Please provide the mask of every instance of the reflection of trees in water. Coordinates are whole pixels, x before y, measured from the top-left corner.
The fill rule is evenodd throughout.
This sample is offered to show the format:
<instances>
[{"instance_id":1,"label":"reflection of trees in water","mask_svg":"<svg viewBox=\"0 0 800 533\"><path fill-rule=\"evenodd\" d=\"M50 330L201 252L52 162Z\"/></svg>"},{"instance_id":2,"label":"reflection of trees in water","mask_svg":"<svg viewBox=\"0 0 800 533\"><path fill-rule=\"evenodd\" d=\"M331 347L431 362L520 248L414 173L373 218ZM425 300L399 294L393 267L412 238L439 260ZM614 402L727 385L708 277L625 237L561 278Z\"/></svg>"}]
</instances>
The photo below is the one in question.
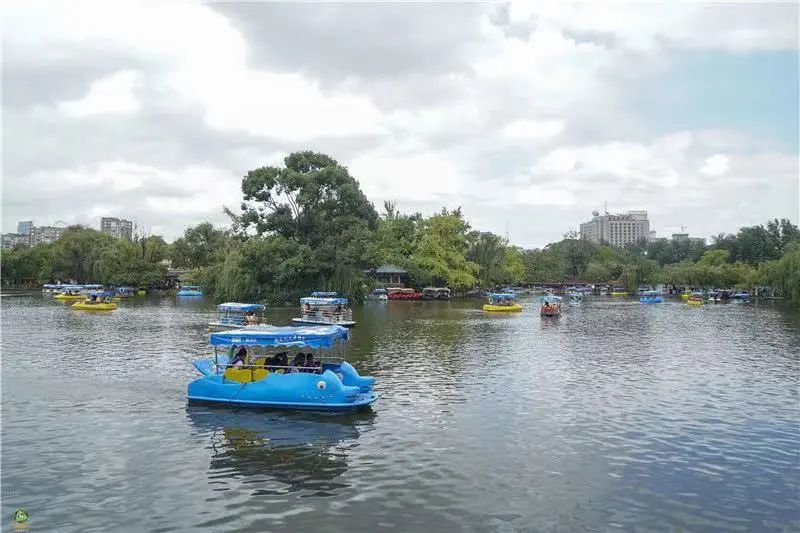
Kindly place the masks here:
<instances>
[{"instance_id":1,"label":"reflection of trees in water","mask_svg":"<svg viewBox=\"0 0 800 533\"><path fill-rule=\"evenodd\" d=\"M338 416L328 416L319 414L285 413L190 406L187 415L192 425L204 433L209 433L209 447L212 451L209 478L218 482L225 479L243 477L245 482L257 488L254 494L281 494L303 490L311 491L316 495L327 495L348 485L333 481L347 471L347 452L360 435L359 426L370 424L375 415L369 412Z\"/></svg>"}]
</instances>

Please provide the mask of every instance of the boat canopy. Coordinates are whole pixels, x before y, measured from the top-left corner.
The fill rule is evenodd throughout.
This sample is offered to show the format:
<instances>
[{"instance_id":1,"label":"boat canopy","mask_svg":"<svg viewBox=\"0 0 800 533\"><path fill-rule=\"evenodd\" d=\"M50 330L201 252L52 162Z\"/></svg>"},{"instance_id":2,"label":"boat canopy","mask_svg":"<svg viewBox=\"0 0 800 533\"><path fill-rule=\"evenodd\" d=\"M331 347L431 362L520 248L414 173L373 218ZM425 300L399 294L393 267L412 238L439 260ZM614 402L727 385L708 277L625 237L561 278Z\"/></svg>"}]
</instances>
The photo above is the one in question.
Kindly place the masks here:
<instances>
[{"instance_id":1,"label":"boat canopy","mask_svg":"<svg viewBox=\"0 0 800 533\"><path fill-rule=\"evenodd\" d=\"M102 298L109 297L113 297L115 293L114 292L106 291L93 291L88 293L89 296L101 297Z\"/></svg>"},{"instance_id":2,"label":"boat canopy","mask_svg":"<svg viewBox=\"0 0 800 533\"><path fill-rule=\"evenodd\" d=\"M124 286L116 288L117 292L131 292L135 290L131 287Z\"/></svg>"},{"instance_id":3,"label":"boat canopy","mask_svg":"<svg viewBox=\"0 0 800 533\"><path fill-rule=\"evenodd\" d=\"M56 287L66 290L80 290L84 288L84 286L82 285L61 285Z\"/></svg>"},{"instance_id":4,"label":"boat canopy","mask_svg":"<svg viewBox=\"0 0 800 533\"><path fill-rule=\"evenodd\" d=\"M314 297L304 297L300 299L301 305L307 304L312 305L348 305L348 298L336 298Z\"/></svg>"},{"instance_id":5,"label":"boat canopy","mask_svg":"<svg viewBox=\"0 0 800 533\"><path fill-rule=\"evenodd\" d=\"M340 340L344 341L348 340L348 329L337 325L328 325L324 326L304 326L300 327L288 326L259 326L236 330L214 333L210 334L210 346L231 346L235 345L256 346L283 346L321 348L331 348Z\"/></svg>"},{"instance_id":6,"label":"boat canopy","mask_svg":"<svg viewBox=\"0 0 800 533\"><path fill-rule=\"evenodd\" d=\"M266 308L266 306L261 304L245 303L230 302L226 302L218 305L218 311L223 312L242 312L242 313L258 311L264 311Z\"/></svg>"},{"instance_id":7,"label":"boat canopy","mask_svg":"<svg viewBox=\"0 0 800 533\"><path fill-rule=\"evenodd\" d=\"M647 291L643 291L642 294L644 296L658 296L661 294L657 291L653 290L645 290Z\"/></svg>"},{"instance_id":8,"label":"boat canopy","mask_svg":"<svg viewBox=\"0 0 800 533\"><path fill-rule=\"evenodd\" d=\"M200 288L199 286L193 285L181 285L180 288L182 290L199 290Z\"/></svg>"},{"instance_id":9,"label":"boat canopy","mask_svg":"<svg viewBox=\"0 0 800 533\"><path fill-rule=\"evenodd\" d=\"M699 291L694 291L690 294L693 296L703 296L703 292Z\"/></svg>"},{"instance_id":10,"label":"boat canopy","mask_svg":"<svg viewBox=\"0 0 800 533\"><path fill-rule=\"evenodd\" d=\"M488 296L491 299L514 299L516 298L516 294L512 293L489 293Z\"/></svg>"},{"instance_id":11,"label":"boat canopy","mask_svg":"<svg viewBox=\"0 0 800 533\"><path fill-rule=\"evenodd\" d=\"M561 297L552 295L544 295L539 297L539 301L543 303L560 303L562 299Z\"/></svg>"},{"instance_id":12,"label":"boat canopy","mask_svg":"<svg viewBox=\"0 0 800 533\"><path fill-rule=\"evenodd\" d=\"M88 289L103 289L103 285L101 284L86 284L88 285L84 285L83 288Z\"/></svg>"},{"instance_id":13,"label":"boat canopy","mask_svg":"<svg viewBox=\"0 0 800 533\"><path fill-rule=\"evenodd\" d=\"M386 294L389 292L384 288L377 288L372 291L373 294Z\"/></svg>"},{"instance_id":14,"label":"boat canopy","mask_svg":"<svg viewBox=\"0 0 800 533\"><path fill-rule=\"evenodd\" d=\"M337 297L337 292L332 292L316 291L311 293L311 297L320 298L332 298Z\"/></svg>"}]
</instances>

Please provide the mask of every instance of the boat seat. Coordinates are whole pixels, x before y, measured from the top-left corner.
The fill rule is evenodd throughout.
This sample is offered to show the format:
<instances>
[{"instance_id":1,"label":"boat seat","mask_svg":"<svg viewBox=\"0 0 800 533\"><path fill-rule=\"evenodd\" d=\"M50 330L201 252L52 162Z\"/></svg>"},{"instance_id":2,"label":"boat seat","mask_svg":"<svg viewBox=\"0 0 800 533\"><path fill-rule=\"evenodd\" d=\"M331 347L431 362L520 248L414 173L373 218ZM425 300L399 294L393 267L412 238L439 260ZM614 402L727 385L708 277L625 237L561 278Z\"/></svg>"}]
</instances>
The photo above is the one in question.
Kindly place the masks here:
<instances>
[{"instance_id":1,"label":"boat seat","mask_svg":"<svg viewBox=\"0 0 800 533\"><path fill-rule=\"evenodd\" d=\"M231 368L226 368L223 374L224 379L241 383L247 383L264 379L269 373L269 371L265 369Z\"/></svg>"}]
</instances>

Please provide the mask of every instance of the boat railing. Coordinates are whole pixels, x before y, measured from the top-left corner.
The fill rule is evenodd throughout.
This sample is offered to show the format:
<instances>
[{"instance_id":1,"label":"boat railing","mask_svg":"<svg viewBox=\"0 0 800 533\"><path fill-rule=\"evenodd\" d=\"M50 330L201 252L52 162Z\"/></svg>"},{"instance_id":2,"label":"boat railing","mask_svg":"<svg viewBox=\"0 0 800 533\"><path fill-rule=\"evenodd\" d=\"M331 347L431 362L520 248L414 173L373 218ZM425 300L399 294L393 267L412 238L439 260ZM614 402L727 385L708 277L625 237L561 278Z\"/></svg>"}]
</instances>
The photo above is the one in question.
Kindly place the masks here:
<instances>
[{"instance_id":1,"label":"boat railing","mask_svg":"<svg viewBox=\"0 0 800 533\"><path fill-rule=\"evenodd\" d=\"M314 309L308 310L304 308L301 308L301 315L303 319L307 319L326 320L331 322L346 321L352 320L352 309L344 308L339 311L332 309Z\"/></svg>"}]
</instances>

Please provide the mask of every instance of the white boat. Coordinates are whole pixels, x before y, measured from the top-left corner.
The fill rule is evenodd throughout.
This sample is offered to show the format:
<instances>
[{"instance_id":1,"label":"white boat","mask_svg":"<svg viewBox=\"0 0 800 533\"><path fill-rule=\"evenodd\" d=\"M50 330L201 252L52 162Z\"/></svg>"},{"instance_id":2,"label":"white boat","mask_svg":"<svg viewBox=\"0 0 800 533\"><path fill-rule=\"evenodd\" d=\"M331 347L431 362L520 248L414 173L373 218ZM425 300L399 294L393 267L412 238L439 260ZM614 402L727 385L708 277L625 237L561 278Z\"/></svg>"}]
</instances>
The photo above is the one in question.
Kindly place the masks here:
<instances>
[{"instance_id":1,"label":"white boat","mask_svg":"<svg viewBox=\"0 0 800 533\"><path fill-rule=\"evenodd\" d=\"M329 325L333 324L348 327L354 326L356 322L352 320L352 309L349 308L349 302L347 298L336 297L336 293L326 292L315 292L309 297L305 297L300 299L301 309L301 316L291 320L297 324L322 325Z\"/></svg>"}]
</instances>

